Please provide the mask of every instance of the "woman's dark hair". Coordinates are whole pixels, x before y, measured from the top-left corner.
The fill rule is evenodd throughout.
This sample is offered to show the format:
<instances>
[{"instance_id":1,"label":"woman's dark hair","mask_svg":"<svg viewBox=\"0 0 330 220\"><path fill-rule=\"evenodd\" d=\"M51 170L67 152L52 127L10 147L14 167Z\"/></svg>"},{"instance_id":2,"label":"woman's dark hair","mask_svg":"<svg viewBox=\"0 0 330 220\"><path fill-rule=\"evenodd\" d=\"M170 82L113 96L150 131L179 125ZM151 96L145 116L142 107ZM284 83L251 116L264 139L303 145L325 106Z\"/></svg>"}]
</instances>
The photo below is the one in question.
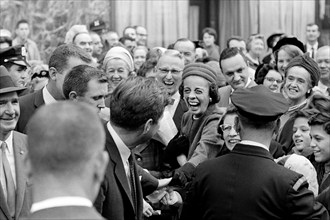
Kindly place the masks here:
<instances>
[{"instance_id":1,"label":"woman's dark hair","mask_svg":"<svg viewBox=\"0 0 330 220\"><path fill-rule=\"evenodd\" d=\"M330 98L319 94L315 94L317 95L312 96L309 103L307 107L310 109L313 109L318 112L311 117L309 121L310 126L315 125L322 125L327 134L330 134Z\"/></svg>"},{"instance_id":2,"label":"woman's dark hair","mask_svg":"<svg viewBox=\"0 0 330 220\"><path fill-rule=\"evenodd\" d=\"M255 82L260 85L261 84L263 84L265 78L269 71L272 70L278 71L276 66L273 64L262 64L258 66L255 73ZM282 76L282 74L279 73L281 76L283 81L284 76Z\"/></svg>"}]
</instances>

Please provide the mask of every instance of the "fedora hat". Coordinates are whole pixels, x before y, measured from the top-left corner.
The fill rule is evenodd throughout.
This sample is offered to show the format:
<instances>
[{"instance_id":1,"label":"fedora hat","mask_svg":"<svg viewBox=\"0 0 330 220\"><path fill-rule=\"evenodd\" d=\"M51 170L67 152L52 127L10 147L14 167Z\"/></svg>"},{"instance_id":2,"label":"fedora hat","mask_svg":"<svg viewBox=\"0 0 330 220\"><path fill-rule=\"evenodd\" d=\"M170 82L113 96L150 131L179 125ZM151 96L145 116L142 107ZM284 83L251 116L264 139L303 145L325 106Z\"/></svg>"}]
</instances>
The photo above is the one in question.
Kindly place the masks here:
<instances>
[{"instance_id":1,"label":"fedora hat","mask_svg":"<svg viewBox=\"0 0 330 220\"><path fill-rule=\"evenodd\" d=\"M12 92L20 92L26 89L26 87L16 87L14 83L9 75L7 70L4 66L0 66L0 94L2 94Z\"/></svg>"}]
</instances>

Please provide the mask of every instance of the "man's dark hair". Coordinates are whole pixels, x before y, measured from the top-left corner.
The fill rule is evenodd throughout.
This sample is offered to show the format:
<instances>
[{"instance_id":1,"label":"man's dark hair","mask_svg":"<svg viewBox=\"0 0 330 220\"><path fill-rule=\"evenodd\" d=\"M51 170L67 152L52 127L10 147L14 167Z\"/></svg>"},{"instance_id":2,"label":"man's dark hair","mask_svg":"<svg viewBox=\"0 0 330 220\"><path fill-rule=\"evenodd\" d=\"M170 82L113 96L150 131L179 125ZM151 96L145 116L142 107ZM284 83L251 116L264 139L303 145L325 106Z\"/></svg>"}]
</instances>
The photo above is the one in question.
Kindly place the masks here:
<instances>
[{"instance_id":1,"label":"man's dark hair","mask_svg":"<svg viewBox=\"0 0 330 220\"><path fill-rule=\"evenodd\" d=\"M161 117L163 113L165 106L167 103L167 97L165 91L159 83L155 79L151 78L147 78L138 76L134 77L132 76L122 81L114 90L110 98L110 121L115 125L124 129L132 131L136 130L146 123L149 119L153 119L153 123L157 123Z\"/></svg>"},{"instance_id":2,"label":"man's dark hair","mask_svg":"<svg viewBox=\"0 0 330 220\"><path fill-rule=\"evenodd\" d=\"M246 63L247 63L247 59L243 52L238 48L237 47L234 47L230 48L226 48L221 52L219 62L220 68L222 69L221 65L221 61L235 56L238 54L240 54L243 58Z\"/></svg>"},{"instance_id":3,"label":"man's dark hair","mask_svg":"<svg viewBox=\"0 0 330 220\"><path fill-rule=\"evenodd\" d=\"M128 36L124 36L120 38L119 41L120 43L125 44L126 39L127 40L132 41L136 41L134 39Z\"/></svg>"},{"instance_id":4,"label":"man's dark hair","mask_svg":"<svg viewBox=\"0 0 330 220\"><path fill-rule=\"evenodd\" d=\"M19 20L16 24L16 30L20 25L21 24L29 24L27 20L26 19L23 19Z\"/></svg>"},{"instance_id":5,"label":"man's dark hair","mask_svg":"<svg viewBox=\"0 0 330 220\"><path fill-rule=\"evenodd\" d=\"M52 54L49 60L49 68L53 67L54 68L60 73L62 73L63 69L65 69L68 63L69 58L72 57L78 58L87 63L91 63L92 59L90 55L85 51L77 46L72 44L63 44L55 49L55 50Z\"/></svg>"},{"instance_id":6,"label":"man's dark hair","mask_svg":"<svg viewBox=\"0 0 330 220\"><path fill-rule=\"evenodd\" d=\"M94 79L96 79L101 83L107 83L107 79L104 73L100 70L96 68L86 65L79 65L75 67L65 76L65 78L63 84L63 93L66 99L69 99L69 95L71 91L75 91L79 96L83 96L87 91L88 86L88 82Z\"/></svg>"}]
</instances>

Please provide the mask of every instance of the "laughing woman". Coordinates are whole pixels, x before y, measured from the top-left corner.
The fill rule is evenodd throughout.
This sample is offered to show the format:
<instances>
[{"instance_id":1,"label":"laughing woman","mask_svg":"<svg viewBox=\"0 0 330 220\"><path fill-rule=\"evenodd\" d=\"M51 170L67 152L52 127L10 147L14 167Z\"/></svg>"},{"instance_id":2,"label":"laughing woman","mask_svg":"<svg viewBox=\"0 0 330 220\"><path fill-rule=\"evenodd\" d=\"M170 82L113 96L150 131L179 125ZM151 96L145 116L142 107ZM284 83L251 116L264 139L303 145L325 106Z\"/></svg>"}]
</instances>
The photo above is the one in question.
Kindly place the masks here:
<instances>
[{"instance_id":1,"label":"laughing woman","mask_svg":"<svg viewBox=\"0 0 330 220\"><path fill-rule=\"evenodd\" d=\"M298 56L291 60L287 67L285 71L285 78L283 88L283 92L286 97L288 101L290 106L288 112L281 116L281 126L277 140L281 144L282 144L286 153L289 153L294 145L292 138L293 132L293 121L294 123L293 115L299 110L306 108L308 99L312 92L312 88L317 84L319 80L320 72L317 63L307 54L303 54L305 55Z\"/></svg>"},{"instance_id":2,"label":"laughing woman","mask_svg":"<svg viewBox=\"0 0 330 220\"><path fill-rule=\"evenodd\" d=\"M182 166L174 171L173 180L172 184L176 183L180 185L185 183L190 180L192 172L198 164L208 159L213 158L217 155L222 148L222 141L217 131L217 125L222 113L215 105L219 100L219 97L217 91L217 77L216 73L212 68L205 64L199 63L193 63L195 64L190 64L185 67L182 78L183 82L180 88L180 92L184 99L189 109L189 111L184 114L182 119L181 134L187 138L189 143L189 149L185 152L186 158L186 163L183 164L181 159Z\"/></svg>"}]
</instances>

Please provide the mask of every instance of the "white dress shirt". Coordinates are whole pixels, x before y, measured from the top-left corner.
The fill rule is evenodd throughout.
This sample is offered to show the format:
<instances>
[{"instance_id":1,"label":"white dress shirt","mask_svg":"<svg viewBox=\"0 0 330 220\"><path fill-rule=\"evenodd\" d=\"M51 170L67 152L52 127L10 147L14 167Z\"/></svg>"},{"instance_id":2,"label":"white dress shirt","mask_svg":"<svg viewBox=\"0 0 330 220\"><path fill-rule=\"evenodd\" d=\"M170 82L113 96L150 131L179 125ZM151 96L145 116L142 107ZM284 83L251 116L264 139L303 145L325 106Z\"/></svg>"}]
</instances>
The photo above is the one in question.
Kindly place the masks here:
<instances>
[{"instance_id":1,"label":"white dress shirt","mask_svg":"<svg viewBox=\"0 0 330 220\"><path fill-rule=\"evenodd\" d=\"M31 213L33 213L40 210L57 207L72 206L82 206L91 207L93 206L92 202L88 199L83 197L73 197L70 196L66 197L56 197L48 199L35 203L33 203L31 209Z\"/></svg>"},{"instance_id":2,"label":"white dress shirt","mask_svg":"<svg viewBox=\"0 0 330 220\"><path fill-rule=\"evenodd\" d=\"M47 87L45 86L42 91L44 101L46 105L49 104L56 102L56 99L51 95L47 89Z\"/></svg>"},{"instance_id":3,"label":"white dress shirt","mask_svg":"<svg viewBox=\"0 0 330 220\"><path fill-rule=\"evenodd\" d=\"M168 105L164 108L171 114L172 118L173 118L174 115L180 100L180 95L178 91L175 94L170 97L170 98L174 99L174 101L173 105Z\"/></svg>"},{"instance_id":4,"label":"white dress shirt","mask_svg":"<svg viewBox=\"0 0 330 220\"><path fill-rule=\"evenodd\" d=\"M315 58L315 55L318 49L318 42L316 42L313 46L307 43L306 44L306 52L309 52L309 56L313 58Z\"/></svg>"},{"instance_id":5,"label":"white dress shirt","mask_svg":"<svg viewBox=\"0 0 330 220\"><path fill-rule=\"evenodd\" d=\"M255 146L260 147L268 151L269 151L269 148L265 145L258 142L247 140L243 140L239 143L241 144Z\"/></svg>"},{"instance_id":6,"label":"white dress shirt","mask_svg":"<svg viewBox=\"0 0 330 220\"><path fill-rule=\"evenodd\" d=\"M11 131L8 137L4 142L6 143L7 147L7 149L5 151L6 156L9 163L11 172L13 179L15 187L16 189L16 174L15 161L13 145L13 131ZM0 147L3 142L3 141L0 140Z\"/></svg>"}]
</instances>

